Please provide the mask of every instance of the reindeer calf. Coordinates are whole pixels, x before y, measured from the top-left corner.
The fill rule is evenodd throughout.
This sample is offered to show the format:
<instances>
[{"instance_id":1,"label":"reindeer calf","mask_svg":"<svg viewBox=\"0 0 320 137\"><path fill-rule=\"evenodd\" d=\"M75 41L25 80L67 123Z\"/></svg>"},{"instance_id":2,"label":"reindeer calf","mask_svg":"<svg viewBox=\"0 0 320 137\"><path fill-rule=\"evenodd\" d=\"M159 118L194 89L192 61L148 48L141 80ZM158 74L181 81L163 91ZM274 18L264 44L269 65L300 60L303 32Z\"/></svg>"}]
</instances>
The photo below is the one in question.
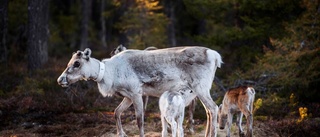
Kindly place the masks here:
<instances>
[{"instance_id":1,"label":"reindeer calf","mask_svg":"<svg viewBox=\"0 0 320 137\"><path fill-rule=\"evenodd\" d=\"M192 94L192 90L188 88L184 88L177 91L173 90L171 91L167 91L162 94L159 100L159 107L161 112L162 132L162 137L167 137L168 135L167 129L169 124L171 125L172 137L176 137L177 134L178 136L179 137L183 137L184 135L183 127L183 123L185 107L195 98L189 95Z\"/></svg>"},{"instance_id":2,"label":"reindeer calf","mask_svg":"<svg viewBox=\"0 0 320 137\"><path fill-rule=\"evenodd\" d=\"M218 120L220 129L224 129L226 122L227 124L227 137L230 137L230 130L232 122L233 116L233 114L237 114L237 121L236 123L239 129L239 134L241 137L245 135L241 126L243 114L245 115L247 121L246 126L247 124L247 131L246 136L248 137L252 137L253 131L252 133L253 116L252 112L254 99L255 95L255 91L254 88L245 86L239 86L241 87L234 88L227 91L224 97L223 102L219 107Z\"/></svg>"}]
</instances>

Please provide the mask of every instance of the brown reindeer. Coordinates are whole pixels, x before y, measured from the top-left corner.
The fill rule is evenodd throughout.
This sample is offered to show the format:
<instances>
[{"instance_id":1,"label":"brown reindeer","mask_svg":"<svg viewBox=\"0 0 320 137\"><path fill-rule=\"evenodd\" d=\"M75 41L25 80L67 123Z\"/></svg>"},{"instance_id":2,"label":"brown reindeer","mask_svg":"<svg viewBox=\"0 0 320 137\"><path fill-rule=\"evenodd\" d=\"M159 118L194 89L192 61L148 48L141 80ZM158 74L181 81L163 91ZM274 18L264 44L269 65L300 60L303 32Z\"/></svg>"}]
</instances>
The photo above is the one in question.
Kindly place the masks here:
<instances>
[{"instance_id":1,"label":"brown reindeer","mask_svg":"<svg viewBox=\"0 0 320 137\"><path fill-rule=\"evenodd\" d=\"M247 131L246 136L248 137L252 137L253 131L252 133L253 116L252 112L254 99L255 95L255 91L254 88L245 86L242 86L228 90L225 95L222 103L219 107L219 114L218 118L220 130L225 128L225 124L227 123L227 137L230 137L230 130L232 122L233 116L235 114L237 114L237 121L236 123L239 129L239 134L241 137L245 135L241 126L243 114L245 115L247 122Z\"/></svg>"}]
</instances>

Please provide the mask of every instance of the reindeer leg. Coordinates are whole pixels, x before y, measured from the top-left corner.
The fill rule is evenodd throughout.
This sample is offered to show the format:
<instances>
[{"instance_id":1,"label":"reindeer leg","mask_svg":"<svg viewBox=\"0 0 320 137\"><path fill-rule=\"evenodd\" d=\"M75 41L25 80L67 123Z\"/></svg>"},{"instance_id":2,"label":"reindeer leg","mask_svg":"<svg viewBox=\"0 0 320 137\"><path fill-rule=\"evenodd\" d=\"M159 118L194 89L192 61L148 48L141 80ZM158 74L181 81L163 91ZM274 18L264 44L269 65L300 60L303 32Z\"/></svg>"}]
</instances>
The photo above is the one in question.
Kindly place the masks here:
<instances>
[{"instance_id":1,"label":"reindeer leg","mask_svg":"<svg viewBox=\"0 0 320 137\"><path fill-rule=\"evenodd\" d=\"M229 112L228 114L227 127L227 137L230 137L230 131L232 127L233 114Z\"/></svg>"},{"instance_id":2,"label":"reindeer leg","mask_svg":"<svg viewBox=\"0 0 320 137\"><path fill-rule=\"evenodd\" d=\"M162 137L167 137L168 135L168 123L165 117L164 116L166 115L162 114L161 115L162 129Z\"/></svg>"},{"instance_id":3,"label":"reindeer leg","mask_svg":"<svg viewBox=\"0 0 320 137\"><path fill-rule=\"evenodd\" d=\"M125 97L119 105L115 110L115 117L116 121L117 133L119 137L123 137L127 136L124 131L121 123L121 116L122 112L126 110L127 108L131 106L132 102L129 98Z\"/></svg>"},{"instance_id":4,"label":"reindeer leg","mask_svg":"<svg viewBox=\"0 0 320 137\"><path fill-rule=\"evenodd\" d=\"M140 94L136 95L135 94L132 98L132 100L135 111L136 118L140 134L140 137L144 137L144 115L143 102L142 95Z\"/></svg>"},{"instance_id":5,"label":"reindeer leg","mask_svg":"<svg viewBox=\"0 0 320 137\"><path fill-rule=\"evenodd\" d=\"M188 121L187 128L188 128L190 133L193 134L194 134L194 123L193 114L195 110L196 104L196 99L192 100L191 104L189 106L188 114L189 118L188 116Z\"/></svg>"},{"instance_id":6,"label":"reindeer leg","mask_svg":"<svg viewBox=\"0 0 320 137\"><path fill-rule=\"evenodd\" d=\"M166 119L168 123L170 123L172 135L172 137L176 137L177 135L177 127L178 127L177 123L174 118L175 117L167 116Z\"/></svg>"},{"instance_id":7,"label":"reindeer leg","mask_svg":"<svg viewBox=\"0 0 320 137\"><path fill-rule=\"evenodd\" d=\"M218 107L214 101L212 99L210 95L210 92L205 92L199 90L198 93L200 93L202 92L202 94L199 94L197 95L200 100L205 108L207 115L207 123L206 132L205 136L207 137L212 136L216 137L217 135L217 128L216 130L217 125L217 121Z\"/></svg>"},{"instance_id":8,"label":"reindeer leg","mask_svg":"<svg viewBox=\"0 0 320 137\"><path fill-rule=\"evenodd\" d=\"M243 114L240 110L240 112L238 112L237 117L237 122L236 123L238 127L239 131L239 135L240 137L244 137L244 134L243 129L241 125L242 123Z\"/></svg>"},{"instance_id":9,"label":"reindeer leg","mask_svg":"<svg viewBox=\"0 0 320 137\"><path fill-rule=\"evenodd\" d=\"M144 96L144 114L146 111L148 102L149 96Z\"/></svg>"},{"instance_id":10,"label":"reindeer leg","mask_svg":"<svg viewBox=\"0 0 320 137\"><path fill-rule=\"evenodd\" d=\"M177 123L178 125L177 124L178 130L178 137L183 137L184 135L183 125L184 115L184 108L183 111L180 113L178 118L177 119Z\"/></svg>"},{"instance_id":11,"label":"reindeer leg","mask_svg":"<svg viewBox=\"0 0 320 137\"><path fill-rule=\"evenodd\" d=\"M247 116L246 114L247 124L247 137L252 137L253 135L252 124L253 126L253 116L250 112Z\"/></svg>"},{"instance_id":12,"label":"reindeer leg","mask_svg":"<svg viewBox=\"0 0 320 137\"><path fill-rule=\"evenodd\" d=\"M253 116L251 112L250 111L250 107L248 105L244 105L243 107L244 109L242 111L245 116L247 121L246 126L247 124L247 131L246 136L248 137L252 137L253 135L252 124L253 126Z\"/></svg>"}]
</instances>

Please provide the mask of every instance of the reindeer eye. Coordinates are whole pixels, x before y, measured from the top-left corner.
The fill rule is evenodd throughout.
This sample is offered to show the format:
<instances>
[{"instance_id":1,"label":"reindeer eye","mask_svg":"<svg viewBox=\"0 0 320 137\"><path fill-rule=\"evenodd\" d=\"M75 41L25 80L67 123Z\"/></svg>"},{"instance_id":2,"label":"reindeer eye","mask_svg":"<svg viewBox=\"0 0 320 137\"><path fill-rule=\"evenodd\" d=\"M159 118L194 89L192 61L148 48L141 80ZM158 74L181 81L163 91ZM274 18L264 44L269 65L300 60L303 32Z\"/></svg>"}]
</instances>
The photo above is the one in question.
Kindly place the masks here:
<instances>
[{"instance_id":1,"label":"reindeer eye","mask_svg":"<svg viewBox=\"0 0 320 137\"><path fill-rule=\"evenodd\" d=\"M77 62L74 62L73 66L76 68L80 66L80 62L76 61Z\"/></svg>"}]
</instances>

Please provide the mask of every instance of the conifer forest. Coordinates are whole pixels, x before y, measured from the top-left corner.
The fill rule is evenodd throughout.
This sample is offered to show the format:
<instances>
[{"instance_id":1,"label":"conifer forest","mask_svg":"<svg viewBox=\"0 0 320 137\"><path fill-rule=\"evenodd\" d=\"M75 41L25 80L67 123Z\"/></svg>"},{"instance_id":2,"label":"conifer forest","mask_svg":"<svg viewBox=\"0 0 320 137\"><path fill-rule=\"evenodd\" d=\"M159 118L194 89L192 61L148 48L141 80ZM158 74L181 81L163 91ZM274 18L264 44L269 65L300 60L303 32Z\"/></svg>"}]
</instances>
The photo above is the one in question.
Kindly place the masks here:
<instances>
[{"instance_id":1,"label":"conifer forest","mask_svg":"<svg viewBox=\"0 0 320 137\"><path fill-rule=\"evenodd\" d=\"M221 55L223 63L216 71L210 92L211 97L218 106L223 103L224 94L230 89L240 86L252 86L255 90L252 113L253 117L253 137L316 137L320 135L320 0L315 0L0 0L0 136L10 137L75 136L117 136L116 120L114 112L123 99L122 95L104 96L99 92L97 84L94 80L81 80L63 88L57 83L57 79L66 68L70 59L74 53L90 48L92 52L91 57L101 60L111 58L111 52L120 44L129 49L143 50L149 47L155 47L160 49L184 46L197 46L206 47L216 51ZM150 96L144 114L144 132L146 137L161 137L161 122L159 106L159 98ZM185 109L184 126L184 135L188 137L200 137L205 136L207 120L207 113L201 101L197 98L194 113L194 133L188 131L188 105ZM125 133L129 136L139 136L139 130L136 119L135 108L132 104L121 116L121 120ZM231 129L231 136L239 136L235 117ZM227 136L226 130L217 128L217 137ZM242 121L242 127L246 129L246 116Z\"/></svg>"}]
</instances>

